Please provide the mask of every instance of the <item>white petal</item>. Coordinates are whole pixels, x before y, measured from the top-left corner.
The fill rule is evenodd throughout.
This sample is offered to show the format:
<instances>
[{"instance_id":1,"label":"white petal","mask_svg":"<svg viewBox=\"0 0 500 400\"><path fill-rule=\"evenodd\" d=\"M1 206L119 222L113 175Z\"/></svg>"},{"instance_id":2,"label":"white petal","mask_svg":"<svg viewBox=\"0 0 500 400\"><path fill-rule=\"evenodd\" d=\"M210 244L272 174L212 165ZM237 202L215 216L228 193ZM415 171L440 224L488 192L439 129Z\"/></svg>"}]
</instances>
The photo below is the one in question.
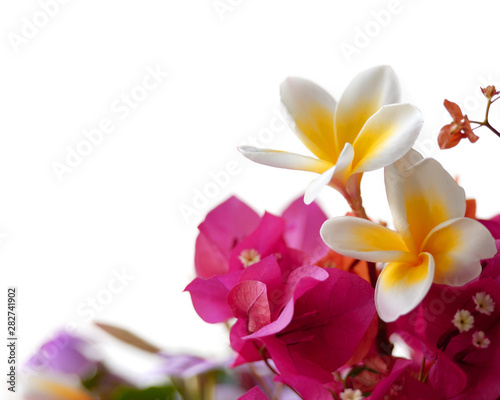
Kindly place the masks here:
<instances>
[{"instance_id":1,"label":"white petal","mask_svg":"<svg viewBox=\"0 0 500 400\"><path fill-rule=\"evenodd\" d=\"M411 148L405 155L395 162L386 168L396 168L399 172L400 176L402 174L425 158L417 151Z\"/></svg>"},{"instance_id":2,"label":"white petal","mask_svg":"<svg viewBox=\"0 0 500 400\"><path fill-rule=\"evenodd\" d=\"M312 203L317 197L324 187L328 185L332 179L335 171L335 166L333 166L318 177L309 184L305 192L304 199L304 203L308 205Z\"/></svg>"},{"instance_id":3,"label":"white petal","mask_svg":"<svg viewBox=\"0 0 500 400\"><path fill-rule=\"evenodd\" d=\"M294 77L289 77L281 84L280 89L281 98L288 111L294 119L297 126L293 127L296 134L309 150L319 158L335 163L338 153L336 146L333 126L336 103L329 93L314 83L305 79Z\"/></svg>"},{"instance_id":4,"label":"white petal","mask_svg":"<svg viewBox=\"0 0 500 400\"><path fill-rule=\"evenodd\" d=\"M355 156L354 149L350 143L346 143L339 157L335 167L335 171L333 175L333 179L335 180L337 185L341 187L345 187L347 180L352 173L352 163Z\"/></svg>"},{"instance_id":5,"label":"white petal","mask_svg":"<svg viewBox=\"0 0 500 400\"><path fill-rule=\"evenodd\" d=\"M405 239L409 247L418 252L424 240L431 230L445 221L456 218L464 217L466 204L464 191L435 159L425 159L406 170L391 167L386 170L386 188L389 204L397 229ZM408 242L412 237L413 245Z\"/></svg>"},{"instance_id":6,"label":"white petal","mask_svg":"<svg viewBox=\"0 0 500 400\"><path fill-rule=\"evenodd\" d=\"M415 142L423 124L422 116L419 110L414 106L407 104L397 104L383 107L372 116L368 120L357 137L353 144L355 155L353 162L353 172L364 172L382 168L393 163L407 154Z\"/></svg>"},{"instance_id":7,"label":"white petal","mask_svg":"<svg viewBox=\"0 0 500 400\"><path fill-rule=\"evenodd\" d=\"M432 256L427 253L422 253L419 265L411 265L397 262L389 263L382 271L378 279L375 290L375 304L379 315L382 320L386 322L393 322L400 316L409 312L419 305L428 292L433 282L434 270L434 261Z\"/></svg>"},{"instance_id":8,"label":"white petal","mask_svg":"<svg viewBox=\"0 0 500 400\"><path fill-rule=\"evenodd\" d=\"M321 174L333 166L332 164L323 160L319 160L315 158L287 152L267 149L260 149L249 146L242 146L238 148L245 157L255 162L265 165L281 168L314 172Z\"/></svg>"},{"instance_id":9,"label":"white petal","mask_svg":"<svg viewBox=\"0 0 500 400\"><path fill-rule=\"evenodd\" d=\"M337 148L342 149L346 143L353 143L366 121L382 106L398 102L400 93L399 84L396 76L392 68L385 66L379 66L363 71L354 78L346 89L338 103L335 115L335 133L337 141Z\"/></svg>"},{"instance_id":10,"label":"white petal","mask_svg":"<svg viewBox=\"0 0 500 400\"><path fill-rule=\"evenodd\" d=\"M435 273L434 282L454 286L462 286L478 276L482 271L480 260L491 258L495 255L497 251L494 239L489 231L479 222L475 220L467 218L458 218L444 222L433 229L424 242L422 251L432 254L435 261Z\"/></svg>"},{"instance_id":11,"label":"white petal","mask_svg":"<svg viewBox=\"0 0 500 400\"><path fill-rule=\"evenodd\" d=\"M340 191L344 193L347 179L350 175L352 160L354 156L354 152L352 146L348 143L347 143L339 156L337 164L333 167L324 172L321 176L312 181L308 186L305 193L304 200L306 204L311 204L319 194L323 188L329 184Z\"/></svg>"},{"instance_id":12,"label":"white petal","mask_svg":"<svg viewBox=\"0 0 500 400\"><path fill-rule=\"evenodd\" d=\"M411 149L406 155L399 160L385 168L384 175L387 196L388 198L388 202L391 207L392 214L395 225L398 231L412 251L418 253L420 249L417 249L414 241L411 235L406 217L406 209L402 192L402 183L403 177L407 175L410 169L424 159L422 155L413 149Z\"/></svg>"},{"instance_id":13,"label":"white petal","mask_svg":"<svg viewBox=\"0 0 500 400\"><path fill-rule=\"evenodd\" d=\"M374 262L388 262L395 261L416 262L416 257L408 252L404 242L398 233L375 223L360 218L352 217L338 217L327 220L323 225L320 232L325 243L337 253L357 259Z\"/></svg>"}]
</instances>

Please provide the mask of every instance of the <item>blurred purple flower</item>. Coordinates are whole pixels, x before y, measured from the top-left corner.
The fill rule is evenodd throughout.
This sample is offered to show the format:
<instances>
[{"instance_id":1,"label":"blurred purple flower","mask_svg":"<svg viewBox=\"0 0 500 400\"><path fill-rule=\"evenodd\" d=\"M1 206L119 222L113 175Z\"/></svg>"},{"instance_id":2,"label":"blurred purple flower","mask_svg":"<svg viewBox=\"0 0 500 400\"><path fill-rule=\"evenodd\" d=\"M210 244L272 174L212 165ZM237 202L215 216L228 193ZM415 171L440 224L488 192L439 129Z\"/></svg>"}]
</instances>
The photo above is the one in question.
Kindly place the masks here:
<instances>
[{"instance_id":1,"label":"blurred purple flower","mask_svg":"<svg viewBox=\"0 0 500 400\"><path fill-rule=\"evenodd\" d=\"M51 371L67 374L74 374L82 378L86 377L93 373L97 367L97 361L88 357L89 343L82 339L78 338L61 330L53 339L42 345L38 351L26 364L26 368L36 372Z\"/></svg>"}]
</instances>

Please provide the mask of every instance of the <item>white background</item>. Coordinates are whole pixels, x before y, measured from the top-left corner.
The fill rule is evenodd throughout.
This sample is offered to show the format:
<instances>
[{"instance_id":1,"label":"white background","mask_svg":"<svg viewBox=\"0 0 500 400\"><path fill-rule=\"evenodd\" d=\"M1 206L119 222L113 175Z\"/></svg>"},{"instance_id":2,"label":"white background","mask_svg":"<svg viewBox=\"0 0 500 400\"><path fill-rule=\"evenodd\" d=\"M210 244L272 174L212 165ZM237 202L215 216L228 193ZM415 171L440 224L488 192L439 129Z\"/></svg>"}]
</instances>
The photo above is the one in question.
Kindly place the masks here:
<instances>
[{"instance_id":1,"label":"white background","mask_svg":"<svg viewBox=\"0 0 500 400\"><path fill-rule=\"evenodd\" d=\"M500 211L498 181L500 140L487 130L477 131L481 138L474 146L462 142L459 147L442 153L435 144L438 131L449 120L442 105L444 98L460 103L472 119L482 119L485 101L478 95L479 86L499 82L498 9L496 1L330 1L196 0L190 1L70 0L45 20L40 1L19 0L0 4L0 23L4 38L0 45L0 234L1 280L5 297L8 284L19 288L20 360L24 360L58 329L71 322L86 333L85 302L107 288L113 277L112 271L126 270L133 278L94 318L128 328L170 351L189 350L220 357L228 353L224 328L203 323L192 309L188 294L181 292L193 277L193 256L197 225L210 209L234 193L260 211L278 212L305 189L312 176L307 173L272 169L246 161L236 150L237 145L257 140L267 147L308 153L288 128L262 133L280 108L278 86L285 77L292 75L308 78L328 89L337 100L355 73L379 64L392 65L402 82L404 101L414 103L424 114L425 122L419 146L426 156L437 157L454 176L458 175L469 197L478 198L478 215L489 218ZM83 130L95 129L103 119L110 119L116 128L59 181L52 163L65 163L69 146L74 150L84 138ZM365 205L372 219L389 219L380 172L366 174L363 185ZM180 206L191 206L197 190L201 191L229 164L236 165L238 173L194 214L183 217ZM148 67L170 73L128 114L112 108L139 86L148 74ZM331 216L344 214L348 209L336 191L326 189L319 199ZM127 361L129 349L111 347L106 352ZM26 24L34 21L41 26L28 38ZM492 120L500 127L499 106L492 108ZM357 45L356 52L347 57L343 47ZM97 335L97 340L110 344L110 339ZM362 41L361 30L370 34Z\"/></svg>"}]
</instances>

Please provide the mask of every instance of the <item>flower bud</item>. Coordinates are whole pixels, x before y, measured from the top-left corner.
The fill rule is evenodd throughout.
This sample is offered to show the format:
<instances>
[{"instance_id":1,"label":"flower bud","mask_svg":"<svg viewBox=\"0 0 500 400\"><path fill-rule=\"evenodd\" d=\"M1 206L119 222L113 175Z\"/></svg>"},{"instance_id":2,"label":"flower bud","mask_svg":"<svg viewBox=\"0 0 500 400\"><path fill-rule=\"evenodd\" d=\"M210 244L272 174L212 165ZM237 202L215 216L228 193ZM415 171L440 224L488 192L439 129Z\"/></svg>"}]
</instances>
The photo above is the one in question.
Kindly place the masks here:
<instances>
[{"instance_id":1,"label":"flower bud","mask_svg":"<svg viewBox=\"0 0 500 400\"><path fill-rule=\"evenodd\" d=\"M485 88L481 88L482 93L484 94L486 98L490 99L495 95L499 93L500 92L496 92L496 89L494 85L489 85Z\"/></svg>"}]
</instances>

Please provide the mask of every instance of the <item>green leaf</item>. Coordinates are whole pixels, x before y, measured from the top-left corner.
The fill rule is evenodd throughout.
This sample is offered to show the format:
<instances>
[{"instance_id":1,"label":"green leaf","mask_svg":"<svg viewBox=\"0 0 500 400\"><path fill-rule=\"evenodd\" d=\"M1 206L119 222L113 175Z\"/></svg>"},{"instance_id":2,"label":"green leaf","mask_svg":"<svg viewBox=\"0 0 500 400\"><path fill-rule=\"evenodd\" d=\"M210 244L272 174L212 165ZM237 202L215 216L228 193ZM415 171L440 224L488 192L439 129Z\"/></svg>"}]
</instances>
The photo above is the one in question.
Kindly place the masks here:
<instances>
[{"instance_id":1,"label":"green leaf","mask_svg":"<svg viewBox=\"0 0 500 400\"><path fill-rule=\"evenodd\" d=\"M152 387L145 389L136 389L123 387L118 389L111 398L111 400L174 400L177 392L172 386L165 386L163 387Z\"/></svg>"}]
</instances>

